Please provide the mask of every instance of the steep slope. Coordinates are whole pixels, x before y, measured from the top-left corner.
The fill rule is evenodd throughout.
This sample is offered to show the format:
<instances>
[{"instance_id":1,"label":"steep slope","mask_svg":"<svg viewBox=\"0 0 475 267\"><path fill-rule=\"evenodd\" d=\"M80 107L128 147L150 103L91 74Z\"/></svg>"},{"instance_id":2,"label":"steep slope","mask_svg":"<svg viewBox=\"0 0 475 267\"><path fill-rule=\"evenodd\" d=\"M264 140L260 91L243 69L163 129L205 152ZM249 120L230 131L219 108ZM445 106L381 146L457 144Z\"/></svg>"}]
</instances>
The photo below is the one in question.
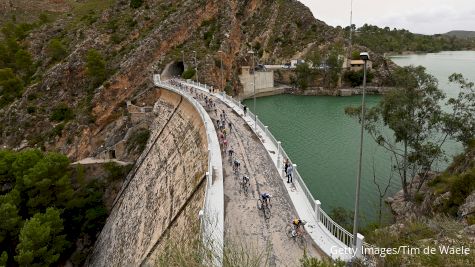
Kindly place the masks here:
<instances>
[{"instance_id":1,"label":"steep slope","mask_svg":"<svg viewBox=\"0 0 475 267\"><path fill-rule=\"evenodd\" d=\"M110 130L116 121L125 115L125 102L141 92L151 87L151 76L153 72L161 72L168 63L182 61L185 68L192 67L192 51L196 51L200 81L217 85L219 80L220 50L224 52L223 59L226 78L238 89L239 66L249 64L247 52L252 46L264 60L278 62L287 60L311 43L316 47L328 45L338 39L338 32L324 23L314 19L309 9L299 2L292 0L279 1L261 0L190 1L180 0L145 1L138 9L131 8L127 0L117 0L103 12L94 12L94 6L90 5L90 12L84 12L88 7L82 6L79 13L65 14L58 19L31 32L24 42L38 64L35 83L26 88L22 97L0 112L0 129L2 136L0 145L13 148L32 146L53 150L59 150L74 159L95 155L98 148L107 144L111 135ZM86 54L92 48L104 56L107 68L106 73L107 80L98 87L92 82L86 67ZM62 123L55 133L50 132L60 124L51 121L51 113L60 102L74 113L74 119ZM67 48L67 56L59 61L52 60L48 47L53 38L60 40ZM34 107L34 112L29 112L28 107ZM116 127L117 134L124 130Z\"/></svg>"}]
</instances>

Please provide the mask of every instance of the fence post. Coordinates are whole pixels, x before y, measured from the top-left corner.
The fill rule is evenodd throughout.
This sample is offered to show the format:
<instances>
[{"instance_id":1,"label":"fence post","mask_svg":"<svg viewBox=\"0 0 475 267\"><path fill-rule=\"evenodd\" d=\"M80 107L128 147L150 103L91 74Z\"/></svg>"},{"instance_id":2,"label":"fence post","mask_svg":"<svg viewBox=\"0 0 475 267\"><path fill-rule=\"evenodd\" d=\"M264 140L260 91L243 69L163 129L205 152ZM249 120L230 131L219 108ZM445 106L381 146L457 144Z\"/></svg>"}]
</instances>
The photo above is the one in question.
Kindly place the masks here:
<instances>
[{"instance_id":1,"label":"fence post","mask_svg":"<svg viewBox=\"0 0 475 267\"><path fill-rule=\"evenodd\" d=\"M355 255L356 257L361 259L363 255L363 248L364 236L359 233L357 233L356 248Z\"/></svg>"},{"instance_id":2,"label":"fence post","mask_svg":"<svg viewBox=\"0 0 475 267\"><path fill-rule=\"evenodd\" d=\"M207 182L208 187L212 185L212 175L211 177L210 172L206 172L206 176Z\"/></svg>"},{"instance_id":3,"label":"fence post","mask_svg":"<svg viewBox=\"0 0 475 267\"><path fill-rule=\"evenodd\" d=\"M257 131L257 124L258 116L256 113L255 117L255 121L254 130Z\"/></svg>"},{"instance_id":4,"label":"fence post","mask_svg":"<svg viewBox=\"0 0 475 267\"><path fill-rule=\"evenodd\" d=\"M317 219L317 223L320 222L320 218L321 214L320 215L321 202L319 200L315 200L315 212Z\"/></svg>"},{"instance_id":5,"label":"fence post","mask_svg":"<svg viewBox=\"0 0 475 267\"><path fill-rule=\"evenodd\" d=\"M265 133L267 137L268 135L268 126L264 126L265 128Z\"/></svg>"},{"instance_id":6,"label":"fence post","mask_svg":"<svg viewBox=\"0 0 475 267\"><path fill-rule=\"evenodd\" d=\"M277 167L280 172L280 163L281 161L280 156L281 152L280 154L281 146L281 141L278 141L277 144L278 144L277 151Z\"/></svg>"}]
</instances>

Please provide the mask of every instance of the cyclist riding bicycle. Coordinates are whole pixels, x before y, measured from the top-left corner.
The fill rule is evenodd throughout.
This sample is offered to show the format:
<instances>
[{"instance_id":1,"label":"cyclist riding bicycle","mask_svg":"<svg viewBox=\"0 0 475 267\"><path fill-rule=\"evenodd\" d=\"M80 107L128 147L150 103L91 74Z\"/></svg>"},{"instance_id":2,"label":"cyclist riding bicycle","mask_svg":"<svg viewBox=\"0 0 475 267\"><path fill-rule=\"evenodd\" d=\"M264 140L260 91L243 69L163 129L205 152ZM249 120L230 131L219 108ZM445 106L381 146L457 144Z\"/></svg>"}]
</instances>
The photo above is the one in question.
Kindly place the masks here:
<instances>
[{"instance_id":1,"label":"cyclist riding bicycle","mask_svg":"<svg viewBox=\"0 0 475 267\"><path fill-rule=\"evenodd\" d=\"M273 196L271 195L266 192L265 192L261 194L261 198L262 202L266 204L268 207L270 204L270 198Z\"/></svg>"},{"instance_id":2,"label":"cyclist riding bicycle","mask_svg":"<svg viewBox=\"0 0 475 267\"><path fill-rule=\"evenodd\" d=\"M246 175L244 175L242 179L243 184L248 184L250 180L250 178Z\"/></svg>"},{"instance_id":3,"label":"cyclist riding bicycle","mask_svg":"<svg viewBox=\"0 0 475 267\"><path fill-rule=\"evenodd\" d=\"M240 164L239 160L235 159L237 160L234 160L233 170L236 171L239 169L240 165Z\"/></svg>"},{"instance_id":4,"label":"cyclist riding bicycle","mask_svg":"<svg viewBox=\"0 0 475 267\"><path fill-rule=\"evenodd\" d=\"M305 225L305 222L303 220L296 218L293 220L292 221L292 225L294 225L295 229L295 235L302 235L303 233L303 225Z\"/></svg>"},{"instance_id":5,"label":"cyclist riding bicycle","mask_svg":"<svg viewBox=\"0 0 475 267\"><path fill-rule=\"evenodd\" d=\"M230 157L232 157L234 152L233 148L231 147L228 151L229 158Z\"/></svg>"}]
</instances>

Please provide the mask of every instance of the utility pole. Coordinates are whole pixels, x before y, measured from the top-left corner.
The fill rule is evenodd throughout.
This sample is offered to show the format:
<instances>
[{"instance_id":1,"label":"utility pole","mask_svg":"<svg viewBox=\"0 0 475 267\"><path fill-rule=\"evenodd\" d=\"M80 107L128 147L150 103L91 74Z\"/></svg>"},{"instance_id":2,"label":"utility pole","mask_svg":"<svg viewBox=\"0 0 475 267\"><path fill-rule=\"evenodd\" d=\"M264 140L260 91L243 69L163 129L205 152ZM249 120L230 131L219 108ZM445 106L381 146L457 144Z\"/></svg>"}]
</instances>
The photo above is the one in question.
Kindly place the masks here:
<instances>
[{"instance_id":1,"label":"utility pole","mask_svg":"<svg viewBox=\"0 0 475 267\"><path fill-rule=\"evenodd\" d=\"M349 42L349 48L347 62L347 68L351 67L352 47L352 33L353 31L352 26L353 28L352 19L352 14L353 0L351 0L350 13L350 25Z\"/></svg>"},{"instance_id":2,"label":"utility pole","mask_svg":"<svg viewBox=\"0 0 475 267\"><path fill-rule=\"evenodd\" d=\"M356 250L361 249L357 247L358 226L359 222L359 207L360 187L362 168L363 147L363 143L365 122L365 98L366 82L367 62L369 59L369 53L365 52L360 53L360 57L364 62L364 69L363 90L362 94L361 115L361 124L360 137L359 158L358 173L356 182L355 203L354 223L353 230L353 248Z\"/></svg>"},{"instance_id":3,"label":"utility pole","mask_svg":"<svg viewBox=\"0 0 475 267\"><path fill-rule=\"evenodd\" d=\"M254 107L253 109L255 117L255 127L253 128L257 129L257 118L256 101L256 87L255 70L255 53L252 48L251 50L247 53L252 55L252 62L253 80L253 95L254 93L253 102Z\"/></svg>"},{"instance_id":4,"label":"utility pole","mask_svg":"<svg viewBox=\"0 0 475 267\"><path fill-rule=\"evenodd\" d=\"M224 80L223 65L223 54L224 52L220 50L220 51L217 52L220 54L221 64L221 79L222 91L224 91Z\"/></svg>"},{"instance_id":5,"label":"utility pole","mask_svg":"<svg viewBox=\"0 0 475 267\"><path fill-rule=\"evenodd\" d=\"M198 76L198 72L197 57L197 52L195 51L193 51L194 55L195 67L195 73L197 82L199 82Z\"/></svg>"}]
</instances>

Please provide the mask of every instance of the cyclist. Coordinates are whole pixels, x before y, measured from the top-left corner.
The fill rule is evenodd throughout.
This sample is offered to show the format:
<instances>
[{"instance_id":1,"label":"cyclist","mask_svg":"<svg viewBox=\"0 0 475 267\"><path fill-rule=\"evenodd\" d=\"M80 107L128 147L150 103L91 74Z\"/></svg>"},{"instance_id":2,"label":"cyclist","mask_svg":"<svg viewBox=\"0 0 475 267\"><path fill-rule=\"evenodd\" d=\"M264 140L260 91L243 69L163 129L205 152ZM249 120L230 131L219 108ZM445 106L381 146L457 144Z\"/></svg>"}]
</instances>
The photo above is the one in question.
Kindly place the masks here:
<instances>
[{"instance_id":1,"label":"cyclist","mask_svg":"<svg viewBox=\"0 0 475 267\"><path fill-rule=\"evenodd\" d=\"M242 179L243 186L244 185L245 185L249 183L250 179L247 175L244 175Z\"/></svg>"},{"instance_id":2,"label":"cyclist","mask_svg":"<svg viewBox=\"0 0 475 267\"><path fill-rule=\"evenodd\" d=\"M292 220L292 224L295 228L295 232L294 236L299 235L303 235L303 226L305 223L304 221L298 218L294 218L296 219Z\"/></svg>"},{"instance_id":3,"label":"cyclist","mask_svg":"<svg viewBox=\"0 0 475 267\"><path fill-rule=\"evenodd\" d=\"M230 147L230 149L228 151L228 155L231 159L232 158L234 151L232 147Z\"/></svg>"},{"instance_id":4,"label":"cyclist","mask_svg":"<svg viewBox=\"0 0 475 267\"><path fill-rule=\"evenodd\" d=\"M261 194L261 199L264 205L265 202L265 205L269 206L270 204L270 200L272 196L273 195L271 195L266 192L265 192Z\"/></svg>"},{"instance_id":5,"label":"cyclist","mask_svg":"<svg viewBox=\"0 0 475 267\"><path fill-rule=\"evenodd\" d=\"M235 173L237 172L240 166L240 164L239 160L235 159L237 160L234 160L234 162L233 169Z\"/></svg>"}]
</instances>

